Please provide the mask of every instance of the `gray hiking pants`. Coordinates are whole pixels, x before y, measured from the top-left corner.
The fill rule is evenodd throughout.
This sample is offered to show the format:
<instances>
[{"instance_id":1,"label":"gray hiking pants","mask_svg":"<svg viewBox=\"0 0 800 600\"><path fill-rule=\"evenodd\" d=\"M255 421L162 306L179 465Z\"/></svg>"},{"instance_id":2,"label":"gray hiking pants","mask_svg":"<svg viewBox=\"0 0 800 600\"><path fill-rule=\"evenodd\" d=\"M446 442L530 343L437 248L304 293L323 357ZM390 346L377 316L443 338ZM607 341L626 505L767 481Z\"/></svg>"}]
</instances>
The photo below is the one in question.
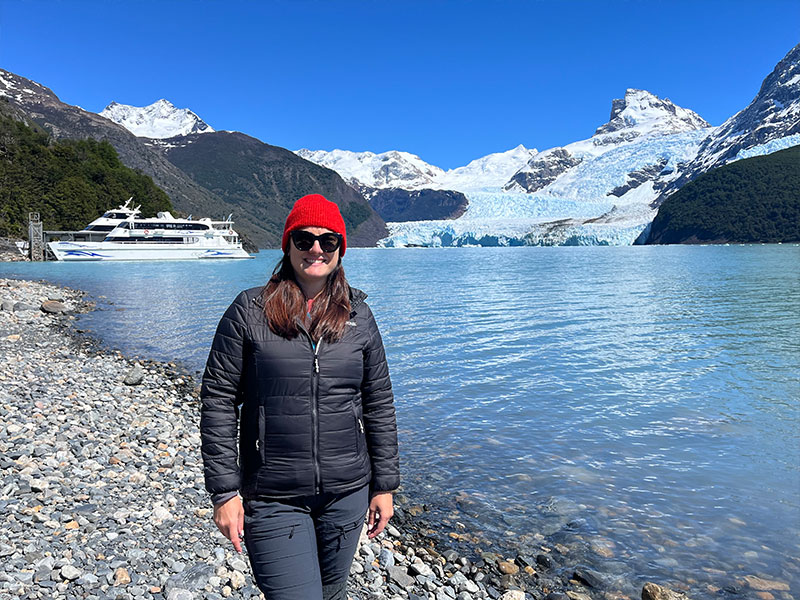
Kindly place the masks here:
<instances>
[{"instance_id":1,"label":"gray hiking pants","mask_svg":"<svg viewBox=\"0 0 800 600\"><path fill-rule=\"evenodd\" d=\"M284 499L264 498L244 501L245 520L244 525L245 543L257 585L268 600L346 600L347 580L368 505L368 485L357 490L340 494L323 493L318 495Z\"/></svg>"}]
</instances>

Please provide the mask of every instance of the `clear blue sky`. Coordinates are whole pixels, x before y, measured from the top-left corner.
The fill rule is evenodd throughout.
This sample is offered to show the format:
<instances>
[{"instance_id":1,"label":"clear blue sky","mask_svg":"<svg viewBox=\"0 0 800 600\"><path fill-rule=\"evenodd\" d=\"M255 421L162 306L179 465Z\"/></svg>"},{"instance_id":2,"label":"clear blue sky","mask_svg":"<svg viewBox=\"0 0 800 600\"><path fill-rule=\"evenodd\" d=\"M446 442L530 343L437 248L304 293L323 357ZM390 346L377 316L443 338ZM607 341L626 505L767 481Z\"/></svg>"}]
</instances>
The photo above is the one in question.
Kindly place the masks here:
<instances>
[{"instance_id":1,"label":"clear blue sky","mask_svg":"<svg viewBox=\"0 0 800 600\"><path fill-rule=\"evenodd\" d=\"M240 130L271 144L293 149L405 150L443 168L453 168L481 156L522 144L542 150L588 137L608 119L612 98L622 97L627 87L646 89L695 111L715 126L751 102L765 76L800 39L800 0L540 1L338 1L70 0L0 0L0 67L48 86L64 101L98 113L111 101L142 106L161 98L191 109L216 129Z\"/></svg>"}]
</instances>

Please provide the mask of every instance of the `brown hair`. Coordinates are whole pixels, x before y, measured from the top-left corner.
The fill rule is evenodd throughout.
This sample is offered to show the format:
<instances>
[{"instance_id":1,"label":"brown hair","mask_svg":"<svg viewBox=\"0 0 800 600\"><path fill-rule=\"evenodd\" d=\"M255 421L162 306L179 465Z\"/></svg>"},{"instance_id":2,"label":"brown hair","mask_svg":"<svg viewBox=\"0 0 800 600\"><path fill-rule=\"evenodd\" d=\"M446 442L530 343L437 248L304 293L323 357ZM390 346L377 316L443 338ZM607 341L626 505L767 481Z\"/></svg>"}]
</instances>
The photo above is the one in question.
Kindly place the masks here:
<instances>
[{"instance_id":1,"label":"brown hair","mask_svg":"<svg viewBox=\"0 0 800 600\"><path fill-rule=\"evenodd\" d=\"M291 340L300 334L298 322L305 322L307 306L305 296L295 279L294 271L287 253L276 266L268 283L263 289L264 310L270 329L276 334ZM311 325L307 329L315 343L323 338L326 342L335 342L342 338L351 309L349 294L349 289L340 258L339 263L328 276L324 290L312 305L311 316Z\"/></svg>"}]
</instances>

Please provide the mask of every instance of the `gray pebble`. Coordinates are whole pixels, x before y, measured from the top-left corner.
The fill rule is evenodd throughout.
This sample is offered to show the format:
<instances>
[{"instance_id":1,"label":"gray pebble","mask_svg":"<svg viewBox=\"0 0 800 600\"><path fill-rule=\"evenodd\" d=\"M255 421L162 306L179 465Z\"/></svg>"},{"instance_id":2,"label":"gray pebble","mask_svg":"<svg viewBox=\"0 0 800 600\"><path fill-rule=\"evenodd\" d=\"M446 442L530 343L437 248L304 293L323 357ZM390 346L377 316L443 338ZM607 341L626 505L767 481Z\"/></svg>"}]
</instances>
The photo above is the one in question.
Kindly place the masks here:
<instances>
[{"instance_id":1,"label":"gray pebble","mask_svg":"<svg viewBox=\"0 0 800 600\"><path fill-rule=\"evenodd\" d=\"M71 565L66 565L61 568L60 573L63 578L70 581L79 578L82 574L80 570L75 567Z\"/></svg>"},{"instance_id":2,"label":"gray pebble","mask_svg":"<svg viewBox=\"0 0 800 600\"><path fill-rule=\"evenodd\" d=\"M394 554L389 550L385 548L382 548L378 557L378 561L381 566L385 569L394 566L395 562Z\"/></svg>"}]
</instances>

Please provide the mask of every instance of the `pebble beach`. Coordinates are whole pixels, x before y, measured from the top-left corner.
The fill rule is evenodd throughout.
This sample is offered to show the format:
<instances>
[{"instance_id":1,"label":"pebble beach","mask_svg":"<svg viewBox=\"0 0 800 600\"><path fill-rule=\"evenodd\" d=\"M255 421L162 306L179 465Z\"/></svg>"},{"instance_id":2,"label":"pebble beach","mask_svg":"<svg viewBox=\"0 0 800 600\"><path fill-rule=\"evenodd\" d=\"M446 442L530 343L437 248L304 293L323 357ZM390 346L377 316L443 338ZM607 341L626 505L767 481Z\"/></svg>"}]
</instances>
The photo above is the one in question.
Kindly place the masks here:
<instances>
[{"instance_id":1,"label":"pebble beach","mask_svg":"<svg viewBox=\"0 0 800 600\"><path fill-rule=\"evenodd\" d=\"M238 554L213 525L211 503L204 489L200 454L198 382L179 365L132 358L103 348L74 327L75 315L93 309L81 292L39 282L0 279L0 517L5 535L0 542L0 598L101 600L263 598L253 581L246 556ZM610 590L601 574L571 563L556 545L529 556L506 556L476 547L463 551L453 549L453 541L469 537L425 520L426 507L415 504L401 492L396 495L396 513L386 531L373 541L363 534L350 575L349 596L352 600L437 600L522 599L577 600L630 597ZM641 594L646 598L681 598L683 594L648 584Z\"/></svg>"}]
</instances>

